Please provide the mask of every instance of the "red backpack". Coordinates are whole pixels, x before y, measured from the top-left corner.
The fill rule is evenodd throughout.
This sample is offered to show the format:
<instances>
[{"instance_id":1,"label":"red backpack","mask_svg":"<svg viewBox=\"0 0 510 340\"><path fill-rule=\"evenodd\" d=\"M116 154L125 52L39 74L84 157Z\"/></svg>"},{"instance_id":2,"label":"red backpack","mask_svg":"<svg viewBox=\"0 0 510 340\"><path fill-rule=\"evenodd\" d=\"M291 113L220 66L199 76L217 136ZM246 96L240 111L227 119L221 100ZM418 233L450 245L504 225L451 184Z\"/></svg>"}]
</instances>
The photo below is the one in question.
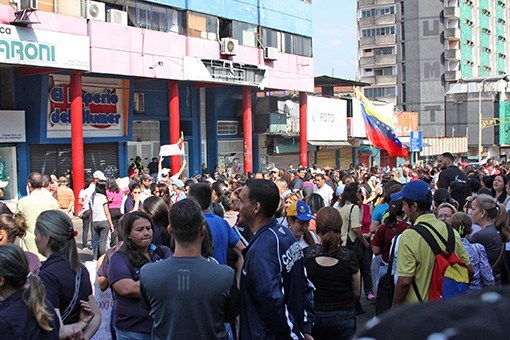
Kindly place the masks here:
<instances>
[{"instance_id":1,"label":"red backpack","mask_svg":"<svg viewBox=\"0 0 510 340\"><path fill-rule=\"evenodd\" d=\"M455 237L453 228L447 225L448 237L447 241L431 224L423 223L410 227L422 236L431 248L435 256L434 266L430 283L429 294L428 300L431 301L449 298L458 295L467 291L469 284L469 276L466 264L455 254ZM413 279L412 285L419 302L423 300ZM432 230L445 246L445 250L442 250L430 230Z\"/></svg>"}]
</instances>

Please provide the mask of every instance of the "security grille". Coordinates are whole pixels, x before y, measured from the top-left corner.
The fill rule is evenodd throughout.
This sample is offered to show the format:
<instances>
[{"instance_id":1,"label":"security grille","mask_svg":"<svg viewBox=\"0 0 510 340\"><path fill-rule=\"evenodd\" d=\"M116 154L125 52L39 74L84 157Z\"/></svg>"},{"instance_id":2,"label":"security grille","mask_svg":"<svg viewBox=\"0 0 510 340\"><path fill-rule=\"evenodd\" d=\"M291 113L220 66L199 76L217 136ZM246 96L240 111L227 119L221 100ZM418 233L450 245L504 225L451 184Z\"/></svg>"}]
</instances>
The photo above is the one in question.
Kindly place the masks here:
<instances>
[{"instance_id":1,"label":"security grille","mask_svg":"<svg viewBox=\"0 0 510 340\"><path fill-rule=\"evenodd\" d=\"M217 135L223 135L221 136L230 135L237 135L238 133L239 122L237 121L218 121L217 124Z\"/></svg>"}]
</instances>

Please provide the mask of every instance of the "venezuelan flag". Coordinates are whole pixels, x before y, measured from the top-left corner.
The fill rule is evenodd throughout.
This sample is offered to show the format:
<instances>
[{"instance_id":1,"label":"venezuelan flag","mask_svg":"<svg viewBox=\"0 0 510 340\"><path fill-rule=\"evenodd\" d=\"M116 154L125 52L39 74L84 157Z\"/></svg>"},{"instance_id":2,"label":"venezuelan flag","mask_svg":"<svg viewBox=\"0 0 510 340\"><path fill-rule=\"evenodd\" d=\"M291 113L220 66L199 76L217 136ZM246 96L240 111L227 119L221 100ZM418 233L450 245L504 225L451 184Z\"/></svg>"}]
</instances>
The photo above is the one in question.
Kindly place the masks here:
<instances>
[{"instance_id":1,"label":"venezuelan flag","mask_svg":"<svg viewBox=\"0 0 510 340\"><path fill-rule=\"evenodd\" d=\"M405 157L408 155L408 151L402 144L395 134L394 131L394 125L391 117L383 114L377 110L375 106L357 89L355 89L356 95L360 102L362 115L365 122L365 127L368 139L375 147L386 150L391 157Z\"/></svg>"}]
</instances>

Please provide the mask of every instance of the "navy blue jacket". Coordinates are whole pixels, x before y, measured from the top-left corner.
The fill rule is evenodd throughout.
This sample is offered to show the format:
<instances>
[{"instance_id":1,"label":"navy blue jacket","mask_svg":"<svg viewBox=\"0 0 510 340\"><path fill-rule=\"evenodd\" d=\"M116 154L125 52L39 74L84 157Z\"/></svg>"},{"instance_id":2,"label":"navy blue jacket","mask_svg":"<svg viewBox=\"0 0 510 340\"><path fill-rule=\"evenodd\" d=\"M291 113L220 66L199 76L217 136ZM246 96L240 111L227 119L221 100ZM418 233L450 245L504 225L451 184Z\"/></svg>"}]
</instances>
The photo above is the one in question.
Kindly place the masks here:
<instances>
[{"instance_id":1,"label":"navy blue jacket","mask_svg":"<svg viewBox=\"0 0 510 340\"><path fill-rule=\"evenodd\" d=\"M287 228L277 223L273 218L258 231L247 248L243 250L244 262L241 278L241 288L240 339L304 339L304 333L311 333L314 315L313 310L313 286L308 280L305 273L303 252L291 231Z\"/></svg>"}]
</instances>

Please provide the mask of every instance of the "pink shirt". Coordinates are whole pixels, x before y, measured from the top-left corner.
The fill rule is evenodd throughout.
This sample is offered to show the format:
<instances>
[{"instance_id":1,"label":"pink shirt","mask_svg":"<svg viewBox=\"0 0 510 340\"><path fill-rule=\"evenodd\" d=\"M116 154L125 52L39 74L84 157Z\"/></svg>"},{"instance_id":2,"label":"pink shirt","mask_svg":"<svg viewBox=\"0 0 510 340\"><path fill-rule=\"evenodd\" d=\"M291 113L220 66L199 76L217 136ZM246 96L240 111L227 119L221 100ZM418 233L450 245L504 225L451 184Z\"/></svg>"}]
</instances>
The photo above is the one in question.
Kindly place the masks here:
<instances>
[{"instance_id":1,"label":"pink shirt","mask_svg":"<svg viewBox=\"0 0 510 340\"><path fill-rule=\"evenodd\" d=\"M121 208L123 196L124 196L124 194L121 189L117 193L107 190L107 198L109 203L109 207L110 209L115 208Z\"/></svg>"}]
</instances>

